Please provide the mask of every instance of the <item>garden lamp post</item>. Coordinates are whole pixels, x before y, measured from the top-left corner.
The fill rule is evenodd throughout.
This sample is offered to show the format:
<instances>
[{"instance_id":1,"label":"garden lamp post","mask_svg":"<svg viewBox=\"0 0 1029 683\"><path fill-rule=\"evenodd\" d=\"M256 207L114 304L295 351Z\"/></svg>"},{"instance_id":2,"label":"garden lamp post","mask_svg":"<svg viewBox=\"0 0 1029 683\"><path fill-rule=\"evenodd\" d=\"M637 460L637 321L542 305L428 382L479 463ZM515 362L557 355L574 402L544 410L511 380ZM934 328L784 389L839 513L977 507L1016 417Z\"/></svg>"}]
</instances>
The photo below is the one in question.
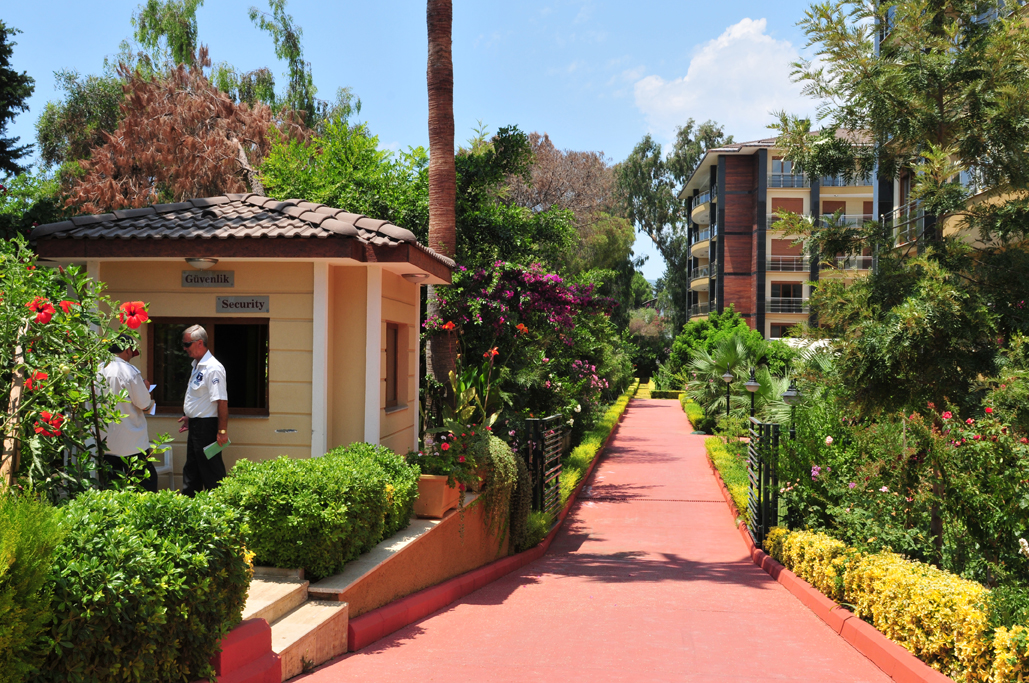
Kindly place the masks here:
<instances>
[{"instance_id":1,"label":"garden lamp post","mask_svg":"<svg viewBox=\"0 0 1029 683\"><path fill-rule=\"evenodd\" d=\"M756 380L755 373L755 368L750 368L750 378L744 385L748 392L750 392L751 398L751 408L750 415L752 419L755 414L755 396L760 387L760 383Z\"/></svg>"},{"instance_id":2,"label":"garden lamp post","mask_svg":"<svg viewBox=\"0 0 1029 683\"><path fill-rule=\"evenodd\" d=\"M792 380L788 388L782 396L784 402L791 407L791 415L790 436L791 440L795 438L795 428L794 424L795 420L795 407L800 399L800 392L796 385L795 380Z\"/></svg>"},{"instance_id":3,"label":"garden lamp post","mask_svg":"<svg viewBox=\"0 0 1029 683\"><path fill-rule=\"evenodd\" d=\"M727 394L726 417L728 418L730 414L730 400L731 396L730 389L734 376L729 370L721 377L726 384Z\"/></svg>"}]
</instances>

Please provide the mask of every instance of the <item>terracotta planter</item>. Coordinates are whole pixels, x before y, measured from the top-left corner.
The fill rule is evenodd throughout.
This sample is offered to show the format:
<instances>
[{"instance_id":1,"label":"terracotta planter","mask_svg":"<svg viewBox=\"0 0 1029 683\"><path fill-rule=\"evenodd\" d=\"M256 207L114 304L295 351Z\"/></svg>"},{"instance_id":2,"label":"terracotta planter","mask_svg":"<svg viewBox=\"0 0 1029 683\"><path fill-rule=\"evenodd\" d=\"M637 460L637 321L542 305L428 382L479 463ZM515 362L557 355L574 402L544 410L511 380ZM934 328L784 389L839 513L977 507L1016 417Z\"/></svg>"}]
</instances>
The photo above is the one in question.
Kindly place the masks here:
<instances>
[{"instance_id":1,"label":"terracotta planter","mask_svg":"<svg viewBox=\"0 0 1029 683\"><path fill-rule=\"evenodd\" d=\"M417 517L440 519L449 510L458 506L460 498L460 492L456 484L453 488L447 485L447 475L429 475L421 474L419 481L419 494L414 506L414 511Z\"/></svg>"},{"instance_id":2,"label":"terracotta planter","mask_svg":"<svg viewBox=\"0 0 1029 683\"><path fill-rule=\"evenodd\" d=\"M477 493L482 491L484 486L485 480L487 473L487 469L485 465L483 465L476 471L477 479L476 481L468 485L468 490Z\"/></svg>"}]
</instances>

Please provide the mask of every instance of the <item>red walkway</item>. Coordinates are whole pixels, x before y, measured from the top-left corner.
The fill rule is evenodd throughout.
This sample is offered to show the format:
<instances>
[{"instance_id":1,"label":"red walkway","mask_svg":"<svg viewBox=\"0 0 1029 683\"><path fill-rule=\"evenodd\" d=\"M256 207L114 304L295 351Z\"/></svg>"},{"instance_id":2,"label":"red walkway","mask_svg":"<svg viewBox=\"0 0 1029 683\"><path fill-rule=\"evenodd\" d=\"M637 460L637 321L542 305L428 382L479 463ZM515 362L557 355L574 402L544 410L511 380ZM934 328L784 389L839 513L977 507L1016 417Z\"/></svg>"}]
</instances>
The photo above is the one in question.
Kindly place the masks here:
<instances>
[{"instance_id":1,"label":"red walkway","mask_svg":"<svg viewBox=\"0 0 1029 683\"><path fill-rule=\"evenodd\" d=\"M751 561L706 462L702 436L693 436L677 401L633 400L618 433L546 556L436 613L360 651L341 658L303 679L307 683L345 681L661 681L713 682L718 681L887 681L891 680Z\"/></svg>"}]
</instances>

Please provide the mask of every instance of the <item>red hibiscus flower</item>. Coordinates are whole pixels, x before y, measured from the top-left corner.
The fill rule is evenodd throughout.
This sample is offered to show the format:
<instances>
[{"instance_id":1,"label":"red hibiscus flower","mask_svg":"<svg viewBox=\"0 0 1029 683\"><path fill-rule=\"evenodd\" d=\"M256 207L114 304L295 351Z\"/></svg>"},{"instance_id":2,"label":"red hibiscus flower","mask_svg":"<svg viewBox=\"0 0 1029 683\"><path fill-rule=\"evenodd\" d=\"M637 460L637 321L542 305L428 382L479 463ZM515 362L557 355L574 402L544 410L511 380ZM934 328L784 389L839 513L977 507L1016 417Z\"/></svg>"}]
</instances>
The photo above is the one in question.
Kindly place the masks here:
<instances>
[{"instance_id":1,"label":"red hibiscus flower","mask_svg":"<svg viewBox=\"0 0 1029 683\"><path fill-rule=\"evenodd\" d=\"M48 374L40 371L32 372L32 375L26 379L24 385L26 390L34 390L38 388L36 384L48 379Z\"/></svg>"},{"instance_id":2,"label":"red hibiscus flower","mask_svg":"<svg viewBox=\"0 0 1029 683\"><path fill-rule=\"evenodd\" d=\"M441 448L444 452L445 451L449 450L450 446L449 444L444 442L444 443L441 444Z\"/></svg>"},{"instance_id":3,"label":"red hibiscus flower","mask_svg":"<svg viewBox=\"0 0 1029 683\"><path fill-rule=\"evenodd\" d=\"M62 432L60 428L65 418L60 413L52 414L47 411L41 411L40 416L42 423L39 421L35 421L35 432L44 436L53 437L60 436Z\"/></svg>"},{"instance_id":4,"label":"red hibiscus flower","mask_svg":"<svg viewBox=\"0 0 1029 683\"><path fill-rule=\"evenodd\" d=\"M150 318L145 308L145 304L141 301L135 302L128 302L121 304L120 308L122 312L119 316L120 321L131 329L137 329Z\"/></svg>"},{"instance_id":5,"label":"red hibiscus flower","mask_svg":"<svg viewBox=\"0 0 1029 683\"><path fill-rule=\"evenodd\" d=\"M440 328L446 331L451 331L455 329L456 325L452 321L448 321L443 325Z\"/></svg>"},{"instance_id":6,"label":"red hibiscus flower","mask_svg":"<svg viewBox=\"0 0 1029 683\"><path fill-rule=\"evenodd\" d=\"M70 314L72 306L80 306L79 302L68 300L64 300L59 303L60 308L62 309L65 314Z\"/></svg>"},{"instance_id":7,"label":"red hibiscus flower","mask_svg":"<svg viewBox=\"0 0 1029 683\"><path fill-rule=\"evenodd\" d=\"M56 311L53 305L45 298L37 296L25 306L37 314L34 320L36 323L45 324L49 323Z\"/></svg>"},{"instance_id":8,"label":"red hibiscus flower","mask_svg":"<svg viewBox=\"0 0 1029 683\"><path fill-rule=\"evenodd\" d=\"M994 413L992 407L986 407L985 409L985 413L990 414Z\"/></svg>"},{"instance_id":9,"label":"red hibiscus flower","mask_svg":"<svg viewBox=\"0 0 1029 683\"><path fill-rule=\"evenodd\" d=\"M527 333L528 329L525 325L520 323L516 326L516 330L520 333Z\"/></svg>"}]
</instances>

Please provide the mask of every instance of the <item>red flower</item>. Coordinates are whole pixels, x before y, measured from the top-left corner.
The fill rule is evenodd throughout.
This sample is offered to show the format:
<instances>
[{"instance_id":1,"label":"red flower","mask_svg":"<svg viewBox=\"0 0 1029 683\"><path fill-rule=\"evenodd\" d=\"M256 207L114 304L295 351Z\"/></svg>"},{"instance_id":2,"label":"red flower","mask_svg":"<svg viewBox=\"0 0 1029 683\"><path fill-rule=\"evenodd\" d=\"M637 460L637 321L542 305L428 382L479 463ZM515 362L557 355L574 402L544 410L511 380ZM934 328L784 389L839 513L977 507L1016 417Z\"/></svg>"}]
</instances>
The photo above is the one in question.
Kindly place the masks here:
<instances>
[{"instance_id":1,"label":"red flower","mask_svg":"<svg viewBox=\"0 0 1029 683\"><path fill-rule=\"evenodd\" d=\"M34 384L45 380L48 379L48 373L37 371L27 378L24 385L26 390L33 390L39 387Z\"/></svg>"},{"instance_id":2,"label":"red flower","mask_svg":"<svg viewBox=\"0 0 1029 683\"><path fill-rule=\"evenodd\" d=\"M442 329L446 331L450 331L454 330L457 326L451 321L449 321L440 327Z\"/></svg>"},{"instance_id":3,"label":"red flower","mask_svg":"<svg viewBox=\"0 0 1029 683\"><path fill-rule=\"evenodd\" d=\"M969 417L966 421L966 424L970 425L974 424L974 419L970 418Z\"/></svg>"},{"instance_id":4,"label":"red flower","mask_svg":"<svg viewBox=\"0 0 1029 683\"><path fill-rule=\"evenodd\" d=\"M64 300L59 303L60 308L62 309L65 314L70 314L72 306L80 306L79 302L68 300Z\"/></svg>"},{"instance_id":5,"label":"red flower","mask_svg":"<svg viewBox=\"0 0 1029 683\"><path fill-rule=\"evenodd\" d=\"M941 417L946 420L952 418L952 414L950 411L946 411L942 413Z\"/></svg>"},{"instance_id":6,"label":"red flower","mask_svg":"<svg viewBox=\"0 0 1029 683\"><path fill-rule=\"evenodd\" d=\"M148 314L145 309L145 304L141 301L135 302L128 302L121 304L120 308L122 312L119 316L120 321L131 329L135 329L139 328L141 324L145 323L149 318Z\"/></svg>"},{"instance_id":7,"label":"red flower","mask_svg":"<svg viewBox=\"0 0 1029 683\"><path fill-rule=\"evenodd\" d=\"M41 425L40 421L35 421L35 432L44 436L52 437L61 435L61 426L65 418L60 414L52 414L47 411L40 411Z\"/></svg>"},{"instance_id":8,"label":"red flower","mask_svg":"<svg viewBox=\"0 0 1029 683\"><path fill-rule=\"evenodd\" d=\"M37 314L34 320L36 323L45 324L49 323L56 310L52 304L45 298L37 296L25 306Z\"/></svg>"},{"instance_id":9,"label":"red flower","mask_svg":"<svg viewBox=\"0 0 1029 683\"><path fill-rule=\"evenodd\" d=\"M484 353L483 356L485 358L490 358L495 357L498 353L498 347L493 347L493 348Z\"/></svg>"},{"instance_id":10,"label":"red flower","mask_svg":"<svg viewBox=\"0 0 1029 683\"><path fill-rule=\"evenodd\" d=\"M444 452L445 451L449 450L450 446L448 443L445 442L441 444L441 448Z\"/></svg>"},{"instance_id":11,"label":"red flower","mask_svg":"<svg viewBox=\"0 0 1029 683\"><path fill-rule=\"evenodd\" d=\"M462 463L465 462L466 462L466 457L462 455L463 456L459 456L458 461Z\"/></svg>"},{"instance_id":12,"label":"red flower","mask_svg":"<svg viewBox=\"0 0 1029 683\"><path fill-rule=\"evenodd\" d=\"M1023 444L1029 444L1029 438L1023 437L1019 441Z\"/></svg>"},{"instance_id":13,"label":"red flower","mask_svg":"<svg viewBox=\"0 0 1029 683\"><path fill-rule=\"evenodd\" d=\"M986 407L985 409L985 413L990 414L994 413L992 407Z\"/></svg>"},{"instance_id":14,"label":"red flower","mask_svg":"<svg viewBox=\"0 0 1029 683\"><path fill-rule=\"evenodd\" d=\"M528 329L525 325L520 323L516 326L516 330L520 333L527 333Z\"/></svg>"},{"instance_id":15,"label":"red flower","mask_svg":"<svg viewBox=\"0 0 1029 683\"><path fill-rule=\"evenodd\" d=\"M33 271L36 270L36 266L34 265L29 265L25 268L29 271Z\"/></svg>"}]
</instances>

